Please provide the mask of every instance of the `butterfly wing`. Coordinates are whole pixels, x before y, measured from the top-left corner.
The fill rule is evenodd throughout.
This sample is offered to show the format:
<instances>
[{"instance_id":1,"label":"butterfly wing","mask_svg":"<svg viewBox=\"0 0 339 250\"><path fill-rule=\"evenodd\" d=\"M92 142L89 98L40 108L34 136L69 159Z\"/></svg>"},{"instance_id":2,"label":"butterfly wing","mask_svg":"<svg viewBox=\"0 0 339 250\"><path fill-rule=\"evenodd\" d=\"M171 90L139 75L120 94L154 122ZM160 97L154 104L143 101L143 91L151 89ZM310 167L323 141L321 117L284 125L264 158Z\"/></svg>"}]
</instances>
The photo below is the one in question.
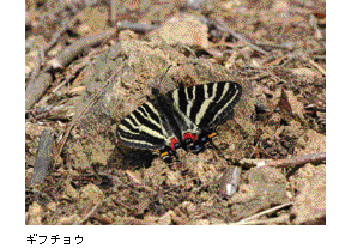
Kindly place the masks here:
<instances>
[{"instance_id":1,"label":"butterfly wing","mask_svg":"<svg viewBox=\"0 0 339 250\"><path fill-rule=\"evenodd\" d=\"M186 116L188 120L200 129L209 128L217 125L227 117L231 115L236 104L239 101L242 94L242 88L240 84L232 81L219 81L219 82L193 86L183 87L168 93L173 102L175 107L180 110L182 114Z\"/></svg>"},{"instance_id":2,"label":"butterfly wing","mask_svg":"<svg viewBox=\"0 0 339 250\"><path fill-rule=\"evenodd\" d=\"M165 127L163 126L164 122L155 102L151 100L149 100L136 109L129 115L125 117L118 126L116 132L117 137L121 142L124 145L136 148L143 149L157 150L163 148L165 144L167 139L170 135L171 131L166 131Z\"/></svg>"},{"instance_id":3,"label":"butterfly wing","mask_svg":"<svg viewBox=\"0 0 339 250\"><path fill-rule=\"evenodd\" d=\"M182 128L182 145L185 150L189 149L197 154L205 150L208 145L212 145L212 139L216 134L214 128L222 122L228 119L232 116L234 107L241 97L242 93L242 87L238 83L231 81L221 81L214 83L185 87L181 86L179 89L172 91L167 94L173 103L181 117L179 120Z\"/></svg>"},{"instance_id":4,"label":"butterfly wing","mask_svg":"<svg viewBox=\"0 0 339 250\"><path fill-rule=\"evenodd\" d=\"M169 92L164 96L159 96L154 99L150 99L135 110L123 120L118 126L116 132L117 137L121 142L124 145L140 149L157 150L162 158L172 161L176 156L175 150L181 147L186 150L189 149L196 153L204 151L207 145L211 144L212 139L215 135L213 127L229 117L232 113L235 105L240 99L242 92L242 86L232 81L221 81L214 83L185 87L181 86L179 89Z\"/></svg>"}]
</instances>

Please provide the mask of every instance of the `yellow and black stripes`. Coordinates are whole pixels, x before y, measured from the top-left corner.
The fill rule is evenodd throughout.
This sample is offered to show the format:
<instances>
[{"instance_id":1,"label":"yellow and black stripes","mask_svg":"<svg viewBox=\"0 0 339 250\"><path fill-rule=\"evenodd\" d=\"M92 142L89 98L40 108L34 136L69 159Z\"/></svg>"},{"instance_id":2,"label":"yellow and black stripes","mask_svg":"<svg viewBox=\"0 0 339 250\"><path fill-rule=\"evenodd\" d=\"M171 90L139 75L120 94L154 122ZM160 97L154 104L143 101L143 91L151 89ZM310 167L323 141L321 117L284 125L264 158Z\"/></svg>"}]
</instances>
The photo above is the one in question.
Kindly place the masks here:
<instances>
[{"instance_id":1,"label":"yellow and black stripes","mask_svg":"<svg viewBox=\"0 0 339 250\"><path fill-rule=\"evenodd\" d=\"M190 150L197 154L204 151L208 146L212 144L212 139L216 136L215 127L232 113L235 105L239 101L242 94L242 86L232 81L221 81L214 83L185 87L181 87L164 95L160 95L153 99L150 99L135 110L129 115L118 125L116 133L118 138L124 145L142 149L154 150L167 162L172 162L177 159L176 151L179 147L185 150Z\"/></svg>"},{"instance_id":2,"label":"yellow and black stripes","mask_svg":"<svg viewBox=\"0 0 339 250\"><path fill-rule=\"evenodd\" d=\"M182 112L192 122L201 129L208 128L218 124L221 119L233 110L235 104L239 101L242 94L242 86L232 81L219 81L221 82L186 87L182 87L167 94L174 103L174 106Z\"/></svg>"}]
</instances>

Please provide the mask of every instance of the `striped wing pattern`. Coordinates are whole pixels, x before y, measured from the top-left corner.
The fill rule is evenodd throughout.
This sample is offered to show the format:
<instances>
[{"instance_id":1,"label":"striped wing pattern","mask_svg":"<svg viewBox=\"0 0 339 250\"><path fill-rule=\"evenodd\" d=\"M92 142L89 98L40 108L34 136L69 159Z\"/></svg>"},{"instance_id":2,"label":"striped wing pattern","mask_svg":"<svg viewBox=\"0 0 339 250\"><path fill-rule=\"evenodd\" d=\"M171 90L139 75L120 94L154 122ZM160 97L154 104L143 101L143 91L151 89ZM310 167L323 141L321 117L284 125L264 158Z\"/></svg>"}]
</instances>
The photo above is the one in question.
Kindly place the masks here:
<instances>
[{"instance_id":1,"label":"striped wing pattern","mask_svg":"<svg viewBox=\"0 0 339 250\"><path fill-rule=\"evenodd\" d=\"M242 93L242 86L232 81L219 81L221 82L179 88L179 89L169 92L168 94L174 103L174 106L181 111L181 113L186 115L189 121L191 121L196 126L201 129L210 128L216 125L231 113L235 105L239 100Z\"/></svg>"},{"instance_id":2,"label":"striped wing pattern","mask_svg":"<svg viewBox=\"0 0 339 250\"><path fill-rule=\"evenodd\" d=\"M166 144L167 139L173 135L172 131L165 130L164 122L165 124L164 118L160 113L154 101L147 101L138 108L136 109L122 121L117 128L116 134L118 139L125 145L141 149L151 149L155 150L160 149Z\"/></svg>"},{"instance_id":3,"label":"striped wing pattern","mask_svg":"<svg viewBox=\"0 0 339 250\"><path fill-rule=\"evenodd\" d=\"M135 110L122 121L117 128L117 137L124 145L142 149L157 150L158 154L168 163L177 158L175 151L179 148L186 150L191 150L197 154L205 150L207 145L212 144L212 139L215 135L214 128L216 126L232 114L235 105L240 99L242 92L242 86L232 81L221 81L214 83L185 87L182 86L178 89L169 92L164 96L159 96L154 99L150 99Z\"/></svg>"}]
</instances>

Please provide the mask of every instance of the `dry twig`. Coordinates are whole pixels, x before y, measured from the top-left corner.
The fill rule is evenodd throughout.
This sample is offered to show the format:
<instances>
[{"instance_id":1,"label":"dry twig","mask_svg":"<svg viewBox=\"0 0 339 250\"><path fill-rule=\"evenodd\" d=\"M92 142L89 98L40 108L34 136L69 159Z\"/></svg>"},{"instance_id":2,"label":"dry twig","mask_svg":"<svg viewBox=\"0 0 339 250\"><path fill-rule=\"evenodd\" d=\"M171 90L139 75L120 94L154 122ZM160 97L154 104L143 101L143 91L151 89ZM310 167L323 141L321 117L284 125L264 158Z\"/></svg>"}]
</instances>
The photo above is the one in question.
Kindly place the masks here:
<instances>
[{"instance_id":1,"label":"dry twig","mask_svg":"<svg viewBox=\"0 0 339 250\"><path fill-rule=\"evenodd\" d=\"M76 42L75 42L70 46L63 50L57 57L53 59L48 62L48 65L53 68L62 68L64 67L70 62L87 47L90 47L101 42L103 42L107 40L116 34L116 29L109 29L107 30L102 32L98 32L85 37Z\"/></svg>"},{"instance_id":2,"label":"dry twig","mask_svg":"<svg viewBox=\"0 0 339 250\"><path fill-rule=\"evenodd\" d=\"M34 70L31 75L30 79L27 86L26 87L33 84L36 80L40 73L41 67L43 63L43 51L42 49L38 49L37 52L37 57L35 61L35 66Z\"/></svg>"},{"instance_id":3,"label":"dry twig","mask_svg":"<svg viewBox=\"0 0 339 250\"><path fill-rule=\"evenodd\" d=\"M250 217L243 219L240 221L236 223L230 224L233 225L244 225L253 224L254 221L265 215L267 215L277 211L283 208L293 205L294 204L290 202L282 205L276 206L267 210L256 214ZM254 224L257 224L257 220L256 223Z\"/></svg>"},{"instance_id":4,"label":"dry twig","mask_svg":"<svg viewBox=\"0 0 339 250\"><path fill-rule=\"evenodd\" d=\"M279 159L280 160L271 161L268 163L263 163L263 166L266 167L287 168L285 167L294 167L298 165L303 165L309 163L317 163L321 162L326 161L326 152L323 152L319 153L312 153L307 155L299 156L291 158Z\"/></svg>"},{"instance_id":5,"label":"dry twig","mask_svg":"<svg viewBox=\"0 0 339 250\"><path fill-rule=\"evenodd\" d=\"M35 69L30 80L25 92L25 106L26 112L32 109L35 103L38 102L52 82L52 75L46 70L40 71L42 60L40 57L43 54L41 50L39 54L38 52L38 56Z\"/></svg>"},{"instance_id":6,"label":"dry twig","mask_svg":"<svg viewBox=\"0 0 339 250\"><path fill-rule=\"evenodd\" d=\"M32 83L28 85L25 95L25 106L26 110L30 110L33 108L34 104L38 102L46 91L48 87L52 84L53 78L50 72L50 68L63 68L69 63L80 53L88 46L92 46L100 42L107 40L115 34L115 29L109 29L109 30L91 35L84 38L74 43L61 52L57 57L48 62L49 67L46 67L36 80L32 80Z\"/></svg>"},{"instance_id":7,"label":"dry twig","mask_svg":"<svg viewBox=\"0 0 339 250\"><path fill-rule=\"evenodd\" d=\"M303 165L309 163L319 163L325 161L326 161L326 152L321 152L319 153L313 153L301 156L292 157L292 158L279 159L275 160L271 159L249 159L245 158L241 159L230 158L229 161L230 161L234 164L241 165L239 166L246 167L255 167L253 166L262 167L272 167L281 168L294 167L299 165Z\"/></svg>"},{"instance_id":8,"label":"dry twig","mask_svg":"<svg viewBox=\"0 0 339 250\"><path fill-rule=\"evenodd\" d=\"M313 60L310 59L308 62L309 62L309 64L313 66L319 70L323 75L324 76L326 76L326 70L318 64Z\"/></svg>"},{"instance_id":9,"label":"dry twig","mask_svg":"<svg viewBox=\"0 0 339 250\"><path fill-rule=\"evenodd\" d=\"M100 200L96 205L92 207L91 211L87 214L86 214L84 218L79 221L80 222L75 223L75 225L79 225L83 224L86 220L90 218L97 209L102 202Z\"/></svg>"},{"instance_id":10,"label":"dry twig","mask_svg":"<svg viewBox=\"0 0 339 250\"><path fill-rule=\"evenodd\" d=\"M73 119L71 124L69 124L67 128L64 136L58 145L58 149L56 151L56 155L54 156L59 156L61 152L63 147L66 142L69 135L69 134L74 127L78 125L78 123L80 120L81 116L85 114L98 100L98 99L102 94L106 87L110 84L112 79L114 79L117 74L121 71L124 66L125 65L121 65L117 70L113 76L112 75L103 86L101 90L97 92L95 96L89 101L85 107L81 109L81 110L75 118Z\"/></svg>"},{"instance_id":11,"label":"dry twig","mask_svg":"<svg viewBox=\"0 0 339 250\"><path fill-rule=\"evenodd\" d=\"M250 47L255 50L256 50L261 53L265 55L268 55L269 53L263 50L257 46L253 43L251 42L242 35L238 34L226 25L225 23L218 19L216 19L217 23L217 28L220 30L225 32L225 31L229 32L235 37L241 41L245 43Z\"/></svg>"},{"instance_id":12,"label":"dry twig","mask_svg":"<svg viewBox=\"0 0 339 250\"><path fill-rule=\"evenodd\" d=\"M135 31L151 31L159 28L161 26L157 25L152 25L136 23L118 22L116 25L117 29L129 29Z\"/></svg>"},{"instance_id":13,"label":"dry twig","mask_svg":"<svg viewBox=\"0 0 339 250\"><path fill-rule=\"evenodd\" d=\"M117 5L116 0L110 0L110 4L109 9L110 19L109 21L111 26L114 26L116 23L116 13Z\"/></svg>"},{"instance_id":14,"label":"dry twig","mask_svg":"<svg viewBox=\"0 0 339 250\"><path fill-rule=\"evenodd\" d=\"M289 224L290 216L289 214L285 214L283 215L278 217L265 219L256 219L246 222L240 223L236 223L230 225L265 225L282 224Z\"/></svg>"},{"instance_id":15,"label":"dry twig","mask_svg":"<svg viewBox=\"0 0 339 250\"><path fill-rule=\"evenodd\" d=\"M74 18L70 20L71 19L67 18L63 19L61 24L61 28L54 33L52 38L49 43L45 46L44 50L44 54L45 54L53 47L54 47L57 42L63 33L75 23L78 19L79 18L75 17Z\"/></svg>"},{"instance_id":16,"label":"dry twig","mask_svg":"<svg viewBox=\"0 0 339 250\"><path fill-rule=\"evenodd\" d=\"M43 185L44 180L48 173L48 169L52 161L53 157L53 152L54 138L53 133L51 133L45 129L42 132L37 154L36 156L36 160L34 168L34 174L31 180L30 187L40 189L36 186L38 185L41 187L42 183Z\"/></svg>"},{"instance_id":17,"label":"dry twig","mask_svg":"<svg viewBox=\"0 0 339 250\"><path fill-rule=\"evenodd\" d=\"M290 41L286 42L279 44L274 43L270 42L256 42L256 44L264 47L267 47L279 49L287 49L291 50L295 48L296 46L297 45L293 42Z\"/></svg>"}]
</instances>

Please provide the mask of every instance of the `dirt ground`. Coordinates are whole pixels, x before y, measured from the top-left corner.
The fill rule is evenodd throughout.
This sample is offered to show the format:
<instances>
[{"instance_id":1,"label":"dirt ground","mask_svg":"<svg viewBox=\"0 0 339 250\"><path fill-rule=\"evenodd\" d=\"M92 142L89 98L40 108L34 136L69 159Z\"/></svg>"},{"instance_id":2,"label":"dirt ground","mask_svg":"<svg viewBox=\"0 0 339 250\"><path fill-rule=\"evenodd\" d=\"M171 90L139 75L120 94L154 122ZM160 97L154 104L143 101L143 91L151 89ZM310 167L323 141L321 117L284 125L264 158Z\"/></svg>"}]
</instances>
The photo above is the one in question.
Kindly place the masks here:
<instances>
[{"instance_id":1,"label":"dirt ground","mask_svg":"<svg viewBox=\"0 0 339 250\"><path fill-rule=\"evenodd\" d=\"M326 224L326 1L304 1L300 0L266 1L235 0L221 1L194 1L194 5L187 5L186 1L122 1L110 2L92 1L93 5L85 5L83 1L26 0L25 69L26 85L25 150L25 224L65 225L74 224L94 225L101 224L154 225L205 225L218 224L265 225ZM115 130L120 121L143 103L156 87L162 94L177 88L179 80L186 86L215 82L232 79L242 85L244 91L241 100L236 106L233 119L227 121L218 128L218 137L213 140L219 150L208 150L198 155L179 150L180 163L168 165L148 151L125 147L116 139ZM230 193L224 188L232 180L237 193Z\"/></svg>"}]
</instances>

